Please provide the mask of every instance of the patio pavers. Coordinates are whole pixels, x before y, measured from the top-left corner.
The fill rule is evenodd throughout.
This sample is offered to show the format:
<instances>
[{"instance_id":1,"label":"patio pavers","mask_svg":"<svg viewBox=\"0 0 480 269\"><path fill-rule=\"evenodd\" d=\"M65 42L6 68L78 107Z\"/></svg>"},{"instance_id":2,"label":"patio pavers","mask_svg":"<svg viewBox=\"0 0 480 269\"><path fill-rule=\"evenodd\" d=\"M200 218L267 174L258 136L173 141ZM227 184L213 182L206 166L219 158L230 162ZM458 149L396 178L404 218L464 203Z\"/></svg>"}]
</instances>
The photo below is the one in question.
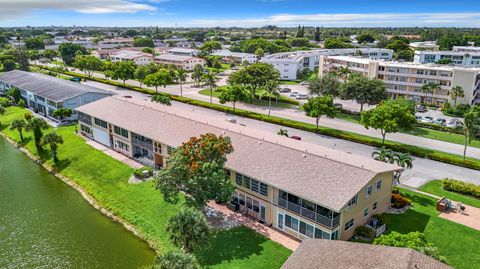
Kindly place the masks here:
<instances>
[{"instance_id":1,"label":"patio pavers","mask_svg":"<svg viewBox=\"0 0 480 269\"><path fill-rule=\"evenodd\" d=\"M464 204L465 210L463 214L457 211L453 211L443 212L439 215L442 218L470 227L477 230L480 230L480 208L478 208L467 205Z\"/></svg>"}]
</instances>

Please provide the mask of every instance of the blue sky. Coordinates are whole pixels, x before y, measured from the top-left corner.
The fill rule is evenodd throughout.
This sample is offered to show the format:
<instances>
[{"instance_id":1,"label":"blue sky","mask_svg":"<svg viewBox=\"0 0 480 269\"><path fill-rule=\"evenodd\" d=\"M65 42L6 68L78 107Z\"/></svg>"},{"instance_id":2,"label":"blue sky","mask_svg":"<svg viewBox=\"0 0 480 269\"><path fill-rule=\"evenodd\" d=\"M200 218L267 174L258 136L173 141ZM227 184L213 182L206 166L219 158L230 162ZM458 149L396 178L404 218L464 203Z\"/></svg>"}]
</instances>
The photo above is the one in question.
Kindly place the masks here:
<instances>
[{"instance_id":1,"label":"blue sky","mask_svg":"<svg viewBox=\"0 0 480 269\"><path fill-rule=\"evenodd\" d=\"M478 1L410 0L385 0L381 1L373 0L356 1L350 0L239 0L112 0L0 0L0 26L23 26L27 25L36 26L58 25L115 26L163 26L167 27L180 26L231 26L248 27L272 24L280 26L294 26L299 24L313 26L427 26L457 26L480 27L480 6Z\"/></svg>"}]
</instances>

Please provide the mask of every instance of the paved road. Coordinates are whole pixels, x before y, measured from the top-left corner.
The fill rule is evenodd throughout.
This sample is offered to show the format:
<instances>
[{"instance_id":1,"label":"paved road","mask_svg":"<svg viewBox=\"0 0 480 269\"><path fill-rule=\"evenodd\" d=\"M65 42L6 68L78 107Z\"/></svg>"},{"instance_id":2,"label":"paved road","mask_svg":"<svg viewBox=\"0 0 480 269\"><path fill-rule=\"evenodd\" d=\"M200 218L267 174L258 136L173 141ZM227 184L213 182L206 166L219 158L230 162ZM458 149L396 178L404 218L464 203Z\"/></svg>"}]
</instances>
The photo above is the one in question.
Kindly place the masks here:
<instances>
[{"instance_id":1,"label":"paved road","mask_svg":"<svg viewBox=\"0 0 480 269\"><path fill-rule=\"evenodd\" d=\"M302 137L303 141L363 156L370 158L372 152L376 148L365 145L303 131L263 122L230 114L177 102L173 102L172 106L180 108L211 117L228 119L233 118L237 119L237 124L243 124L249 127L259 129L267 132L276 133L280 128L288 130L289 135L296 135ZM413 187L417 187L433 179L439 179L448 177L475 183L480 185L480 171L450 165L439 162L421 158L415 158L413 164L414 168L404 172L401 178L402 183ZM144 94L105 84L90 81L84 83L86 84L114 92L120 95L129 95L135 98L149 100L149 95ZM161 107L161 104L154 104Z\"/></svg>"},{"instance_id":2,"label":"paved road","mask_svg":"<svg viewBox=\"0 0 480 269\"><path fill-rule=\"evenodd\" d=\"M393 134L388 134L386 139L402 143L431 149L459 155L463 155L464 145L445 142L402 133L397 133ZM362 125L344 120L340 119L335 119L323 118L319 120L319 125L340 130L347 131L379 138L381 138L380 131L372 129L365 129ZM308 117L301 111L295 108L272 108L271 114L277 116L290 119L308 123L315 124L315 119ZM209 101L209 97L197 93L201 88L194 87L190 80L190 83L183 85L183 96L205 101ZM265 114L268 113L268 107L257 106L242 103L235 105L239 108ZM180 85L169 85L165 88L159 87L159 91L165 92L178 95L180 92ZM467 151L467 156L480 159L480 148L469 147ZM225 75L217 84L220 86L226 84L227 78ZM127 80L126 84L138 85L140 82L133 80ZM305 86L295 85L289 85L290 88L295 87L299 89ZM100 73L94 73L95 76L104 78L104 75ZM68 68L77 72L82 71L72 68ZM215 103L219 103L217 98L213 98ZM354 106L353 101L349 106Z\"/></svg>"}]
</instances>

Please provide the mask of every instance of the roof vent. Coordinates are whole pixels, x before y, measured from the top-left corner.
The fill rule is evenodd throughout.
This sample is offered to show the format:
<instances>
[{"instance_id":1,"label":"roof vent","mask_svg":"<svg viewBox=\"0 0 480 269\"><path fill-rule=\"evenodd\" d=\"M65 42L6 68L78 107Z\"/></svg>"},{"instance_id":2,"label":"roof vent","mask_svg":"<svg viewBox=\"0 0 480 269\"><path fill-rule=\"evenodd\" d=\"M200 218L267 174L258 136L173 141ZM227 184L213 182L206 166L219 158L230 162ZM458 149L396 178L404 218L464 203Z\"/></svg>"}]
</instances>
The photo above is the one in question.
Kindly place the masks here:
<instances>
[{"instance_id":1,"label":"roof vent","mask_svg":"<svg viewBox=\"0 0 480 269\"><path fill-rule=\"evenodd\" d=\"M195 121L192 123L197 124L197 122Z\"/></svg>"},{"instance_id":2,"label":"roof vent","mask_svg":"<svg viewBox=\"0 0 480 269\"><path fill-rule=\"evenodd\" d=\"M258 141L258 144L261 145L263 143L260 141Z\"/></svg>"},{"instance_id":3,"label":"roof vent","mask_svg":"<svg viewBox=\"0 0 480 269\"><path fill-rule=\"evenodd\" d=\"M305 159L307 156L306 154L302 154L302 155Z\"/></svg>"}]
</instances>

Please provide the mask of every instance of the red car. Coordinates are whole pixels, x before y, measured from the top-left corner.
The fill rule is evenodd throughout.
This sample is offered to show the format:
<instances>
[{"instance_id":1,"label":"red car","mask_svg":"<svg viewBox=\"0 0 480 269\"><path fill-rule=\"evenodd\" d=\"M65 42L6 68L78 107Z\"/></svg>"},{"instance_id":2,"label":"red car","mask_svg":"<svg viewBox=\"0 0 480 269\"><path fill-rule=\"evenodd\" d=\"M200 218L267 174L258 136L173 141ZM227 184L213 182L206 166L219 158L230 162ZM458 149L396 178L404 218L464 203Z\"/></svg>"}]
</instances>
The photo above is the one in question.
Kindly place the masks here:
<instances>
[{"instance_id":1,"label":"red car","mask_svg":"<svg viewBox=\"0 0 480 269\"><path fill-rule=\"evenodd\" d=\"M300 140L301 140L301 137L297 136L290 136L291 139Z\"/></svg>"}]
</instances>

